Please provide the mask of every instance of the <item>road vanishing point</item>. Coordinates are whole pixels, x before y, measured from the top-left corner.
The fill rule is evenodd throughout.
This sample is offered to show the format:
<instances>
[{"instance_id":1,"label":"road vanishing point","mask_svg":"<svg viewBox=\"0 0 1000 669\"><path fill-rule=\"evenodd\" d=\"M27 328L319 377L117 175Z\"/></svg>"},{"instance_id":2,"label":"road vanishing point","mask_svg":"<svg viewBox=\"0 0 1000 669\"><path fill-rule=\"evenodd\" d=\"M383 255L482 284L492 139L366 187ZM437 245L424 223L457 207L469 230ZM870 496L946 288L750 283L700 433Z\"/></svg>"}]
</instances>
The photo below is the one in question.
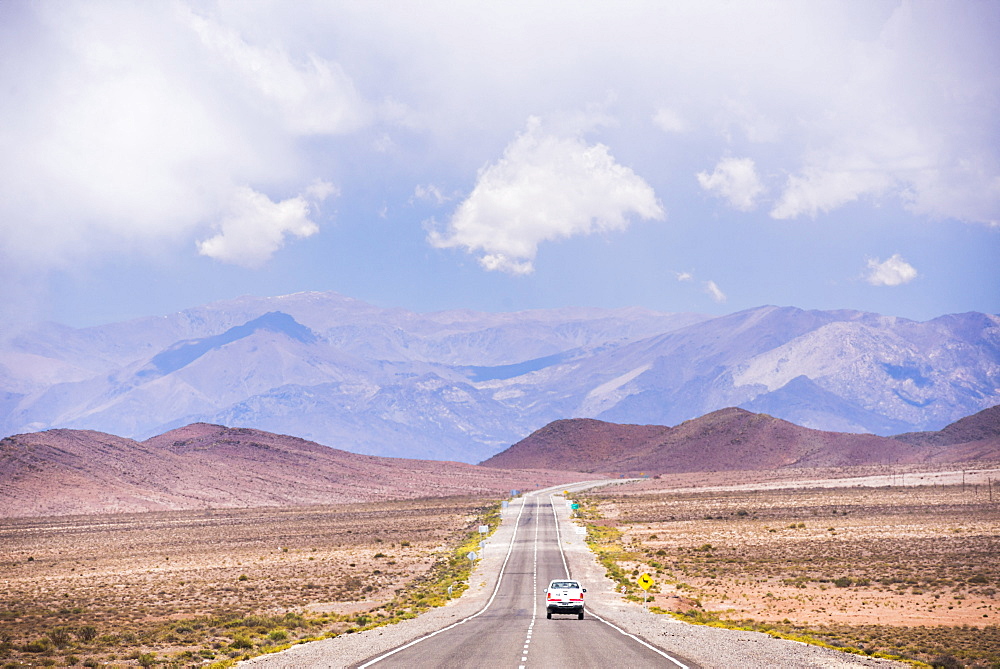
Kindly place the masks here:
<instances>
[{"instance_id":1,"label":"road vanishing point","mask_svg":"<svg viewBox=\"0 0 1000 669\"><path fill-rule=\"evenodd\" d=\"M485 606L477 612L444 628L360 663L358 668L516 667L614 667L629 666L687 668L697 666L625 632L588 609L582 621L575 615L555 615L547 620L542 593L551 579L574 578L562 546L560 525L557 516L557 505L565 505L565 501L550 494L530 494L521 498L514 524L514 531L493 593ZM502 550L503 546L493 546L491 550Z\"/></svg>"}]
</instances>

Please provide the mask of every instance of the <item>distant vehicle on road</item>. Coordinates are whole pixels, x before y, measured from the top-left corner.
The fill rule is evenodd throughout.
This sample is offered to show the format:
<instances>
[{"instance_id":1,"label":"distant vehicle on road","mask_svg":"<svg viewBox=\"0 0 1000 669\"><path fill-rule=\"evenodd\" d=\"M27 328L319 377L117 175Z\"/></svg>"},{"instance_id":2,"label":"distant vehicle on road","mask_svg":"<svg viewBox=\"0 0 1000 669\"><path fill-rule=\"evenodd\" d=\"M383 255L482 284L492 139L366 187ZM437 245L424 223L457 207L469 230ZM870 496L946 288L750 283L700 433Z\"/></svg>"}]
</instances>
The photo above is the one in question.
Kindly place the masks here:
<instances>
[{"instance_id":1,"label":"distant vehicle on road","mask_svg":"<svg viewBox=\"0 0 1000 669\"><path fill-rule=\"evenodd\" d=\"M564 579L551 581L548 587L545 591L547 618L551 620L553 613L566 614L576 614L581 621L584 617L584 594L587 590L581 587L578 581Z\"/></svg>"}]
</instances>

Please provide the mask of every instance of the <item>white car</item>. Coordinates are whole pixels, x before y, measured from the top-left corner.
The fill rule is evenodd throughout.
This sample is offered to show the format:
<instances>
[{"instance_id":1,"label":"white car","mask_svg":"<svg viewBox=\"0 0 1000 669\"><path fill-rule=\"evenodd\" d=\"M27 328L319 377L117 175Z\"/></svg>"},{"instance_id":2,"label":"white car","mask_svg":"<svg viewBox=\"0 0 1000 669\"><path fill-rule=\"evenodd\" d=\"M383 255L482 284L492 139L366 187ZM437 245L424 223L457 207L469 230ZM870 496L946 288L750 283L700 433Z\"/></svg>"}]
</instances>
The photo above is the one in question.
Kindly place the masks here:
<instances>
[{"instance_id":1,"label":"white car","mask_svg":"<svg viewBox=\"0 0 1000 669\"><path fill-rule=\"evenodd\" d=\"M581 587L578 581L567 579L552 580L545 591L547 618L551 620L553 613L567 614L576 614L581 621L584 617L584 594L587 590Z\"/></svg>"}]
</instances>

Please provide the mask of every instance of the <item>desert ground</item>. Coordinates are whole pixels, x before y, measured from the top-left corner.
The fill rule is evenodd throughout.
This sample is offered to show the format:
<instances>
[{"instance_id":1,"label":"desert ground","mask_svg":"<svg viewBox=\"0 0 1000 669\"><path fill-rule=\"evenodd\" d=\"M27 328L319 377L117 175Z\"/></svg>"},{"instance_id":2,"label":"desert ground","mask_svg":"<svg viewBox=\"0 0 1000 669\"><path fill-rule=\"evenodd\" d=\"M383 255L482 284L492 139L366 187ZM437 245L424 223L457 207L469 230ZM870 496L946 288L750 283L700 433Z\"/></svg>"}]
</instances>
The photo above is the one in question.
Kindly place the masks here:
<instances>
[{"instance_id":1,"label":"desert ground","mask_svg":"<svg viewBox=\"0 0 1000 669\"><path fill-rule=\"evenodd\" d=\"M635 579L645 571L656 579L648 605L695 622L753 627L874 653L881 652L945 666L1000 666L1000 485L1000 468L938 468L883 470L871 468L782 472L679 474L610 486L580 499L587 522L605 532L629 599L643 601ZM441 571L496 505L496 500L468 497L325 506L0 519L0 666L203 666L416 613L441 600L441 584L451 577Z\"/></svg>"},{"instance_id":2,"label":"desert ground","mask_svg":"<svg viewBox=\"0 0 1000 669\"><path fill-rule=\"evenodd\" d=\"M0 664L4 667L37 666L193 666L259 652L262 648L346 630L396 615L412 615L425 605L419 586L475 528L495 502L481 498L444 498L409 501L317 507L185 511L0 520Z\"/></svg>"},{"instance_id":3,"label":"desert ground","mask_svg":"<svg viewBox=\"0 0 1000 669\"><path fill-rule=\"evenodd\" d=\"M633 583L645 571L655 579L648 605L699 621L764 626L784 633L949 666L1000 666L1000 484L1000 469L953 470L880 472L871 469L831 472L813 471L790 474L711 473L673 476L610 487L581 500L590 523L609 530L620 551L614 558L625 580ZM642 589L632 586L632 598L642 598Z\"/></svg>"}]
</instances>

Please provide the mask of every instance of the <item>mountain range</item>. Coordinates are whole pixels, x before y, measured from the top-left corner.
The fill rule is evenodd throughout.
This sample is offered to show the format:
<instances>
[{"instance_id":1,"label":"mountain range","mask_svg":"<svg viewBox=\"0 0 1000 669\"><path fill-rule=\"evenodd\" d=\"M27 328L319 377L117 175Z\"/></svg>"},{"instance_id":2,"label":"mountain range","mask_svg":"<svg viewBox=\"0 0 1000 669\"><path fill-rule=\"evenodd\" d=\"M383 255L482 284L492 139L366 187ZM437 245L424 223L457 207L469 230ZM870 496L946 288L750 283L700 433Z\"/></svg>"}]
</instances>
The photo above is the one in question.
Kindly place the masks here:
<instances>
[{"instance_id":1,"label":"mountain range","mask_svg":"<svg viewBox=\"0 0 1000 669\"><path fill-rule=\"evenodd\" d=\"M820 430L886 435L938 429L962 417L1000 403L1000 316L980 313L952 314L924 322L855 311L808 311L790 307L766 306L720 317L639 309L565 309L499 313L448 311L425 314L381 308L336 294L315 292L268 298L244 297L167 315L81 329L47 323L0 343L0 436L60 428L93 430L141 440L193 423L210 423L290 434L346 451L375 455L476 462L486 459L556 419L588 418L617 423L674 425L725 407L738 407Z\"/></svg>"},{"instance_id":2,"label":"mountain range","mask_svg":"<svg viewBox=\"0 0 1000 669\"><path fill-rule=\"evenodd\" d=\"M1000 404L960 420L939 431L902 434L891 438L867 434L838 433L810 429L764 414L755 414L739 408L727 408L672 426L614 424L592 419L566 419L551 423L502 452L480 463L484 466L511 469L560 469L628 475L715 471L753 471L789 468L821 468L884 464L961 463L979 461L1000 462Z\"/></svg>"}]
</instances>

